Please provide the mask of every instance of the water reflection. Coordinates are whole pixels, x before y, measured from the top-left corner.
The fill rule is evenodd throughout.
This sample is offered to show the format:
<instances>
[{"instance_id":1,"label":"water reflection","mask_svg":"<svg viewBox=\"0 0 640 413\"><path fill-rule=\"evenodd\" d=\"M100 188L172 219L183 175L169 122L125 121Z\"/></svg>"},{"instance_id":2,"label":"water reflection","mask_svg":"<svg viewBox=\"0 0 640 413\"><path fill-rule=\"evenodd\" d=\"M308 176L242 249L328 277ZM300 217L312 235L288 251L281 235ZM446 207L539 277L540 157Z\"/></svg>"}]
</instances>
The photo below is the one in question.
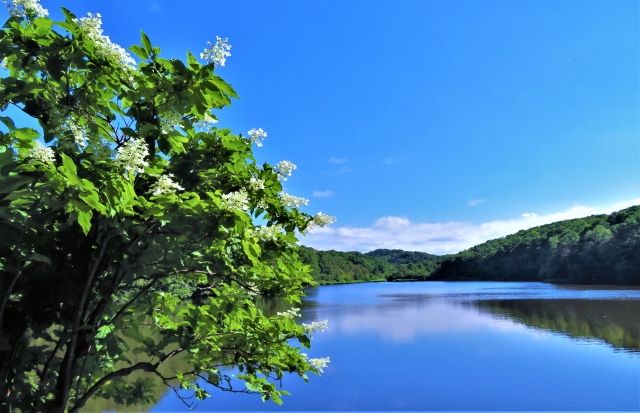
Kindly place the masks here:
<instances>
[{"instance_id":1,"label":"water reflection","mask_svg":"<svg viewBox=\"0 0 640 413\"><path fill-rule=\"evenodd\" d=\"M351 307L343 308L339 311L330 311L324 312L324 317L331 320L332 334L346 333L355 335L371 331L386 340L397 342L413 342L420 336L437 334L468 333L484 329L492 329L501 330L522 328L517 325L504 319L496 320L463 302L433 298L428 300L422 297L415 302L407 301L393 301L374 307Z\"/></svg>"},{"instance_id":2,"label":"water reflection","mask_svg":"<svg viewBox=\"0 0 640 413\"><path fill-rule=\"evenodd\" d=\"M640 300L594 300L560 299L553 300L527 299L523 300L490 300L477 302L477 308L484 312L506 319L515 321L532 328L556 332L580 340L598 340L607 343L615 348L635 352L640 352Z\"/></svg>"},{"instance_id":3,"label":"water reflection","mask_svg":"<svg viewBox=\"0 0 640 413\"><path fill-rule=\"evenodd\" d=\"M202 403L199 409L204 411L409 410L502 410L522 411L527 410L637 410L639 404L637 372L640 365L640 290L596 287L583 288L534 283L382 283L323 287L310 290L302 305L302 322L329 319L329 329L315 337L310 357L331 356L331 364L320 377L311 376L308 387L297 377L284 377L283 384L293 395L281 406L261 402L259 398L212 391L213 398ZM292 307L283 299L258 299L258 305L267 316ZM171 394L167 394L152 411L186 411L185 407ZM126 409L121 406L106 406L119 411Z\"/></svg>"}]
</instances>

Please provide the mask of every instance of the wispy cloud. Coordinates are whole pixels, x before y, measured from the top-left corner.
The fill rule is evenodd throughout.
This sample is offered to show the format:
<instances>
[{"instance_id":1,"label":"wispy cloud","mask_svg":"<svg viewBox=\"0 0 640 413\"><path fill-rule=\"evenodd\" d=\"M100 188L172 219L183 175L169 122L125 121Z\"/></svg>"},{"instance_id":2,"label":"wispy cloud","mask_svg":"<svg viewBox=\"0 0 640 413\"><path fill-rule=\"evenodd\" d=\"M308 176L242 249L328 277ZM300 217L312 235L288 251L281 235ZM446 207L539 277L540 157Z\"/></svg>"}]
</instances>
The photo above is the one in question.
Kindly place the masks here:
<instances>
[{"instance_id":1,"label":"wispy cloud","mask_svg":"<svg viewBox=\"0 0 640 413\"><path fill-rule=\"evenodd\" d=\"M639 198L605 207L593 207L576 205L562 212L543 215L532 213L524 213L520 217L509 220L498 220L477 224L466 222L449 222L427 223L413 222L406 218L390 216L378 218L370 227L333 227L317 228L314 232L303 239L303 244L322 250L357 251L365 252L380 248L401 249L412 251L423 251L438 254L455 253L486 241L511 234L520 230L568 219L584 217L596 214L609 213L631 206L640 204Z\"/></svg>"},{"instance_id":2,"label":"wispy cloud","mask_svg":"<svg viewBox=\"0 0 640 413\"><path fill-rule=\"evenodd\" d=\"M335 194L330 190L322 191L315 190L313 193L313 197L322 198L326 198L331 197Z\"/></svg>"},{"instance_id":3,"label":"wispy cloud","mask_svg":"<svg viewBox=\"0 0 640 413\"><path fill-rule=\"evenodd\" d=\"M484 199L475 199L467 202L467 206L475 206L481 203L486 202L486 200Z\"/></svg>"},{"instance_id":4,"label":"wispy cloud","mask_svg":"<svg viewBox=\"0 0 640 413\"><path fill-rule=\"evenodd\" d=\"M160 4L154 1L152 1L148 3L149 10L150 9L154 11L158 11L161 9Z\"/></svg>"},{"instance_id":5,"label":"wispy cloud","mask_svg":"<svg viewBox=\"0 0 640 413\"><path fill-rule=\"evenodd\" d=\"M397 162L399 160L395 158L385 158L383 162L388 165L391 165Z\"/></svg>"},{"instance_id":6,"label":"wispy cloud","mask_svg":"<svg viewBox=\"0 0 640 413\"><path fill-rule=\"evenodd\" d=\"M331 157L329 161L331 163L341 164L347 162L347 158L346 157L342 158Z\"/></svg>"},{"instance_id":7,"label":"wispy cloud","mask_svg":"<svg viewBox=\"0 0 640 413\"><path fill-rule=\"evenodd\" d=\"M322 173L324 174L331 175L339 175L352 172L352 171L350 168L346 167L341 167L331 172L327 171L323 171Z\"/></svg>"}]
</instances>

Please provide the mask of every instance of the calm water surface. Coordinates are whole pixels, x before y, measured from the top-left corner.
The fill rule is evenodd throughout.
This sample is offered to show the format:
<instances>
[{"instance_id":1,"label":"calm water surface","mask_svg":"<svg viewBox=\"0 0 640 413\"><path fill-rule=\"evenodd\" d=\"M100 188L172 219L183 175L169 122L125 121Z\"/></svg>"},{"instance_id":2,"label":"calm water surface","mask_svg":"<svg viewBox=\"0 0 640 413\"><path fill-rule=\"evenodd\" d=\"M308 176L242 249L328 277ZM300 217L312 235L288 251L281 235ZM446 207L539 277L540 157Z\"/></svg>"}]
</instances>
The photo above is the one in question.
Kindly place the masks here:
<instances>
[{"instance_id":1,"label":"calm water surface","mask_svg":"<svg viewBox=\"0 0 640 413\"><path fill-rule=\"evenodd\" d=\"M311 375L308 386L296 376L283 379L283 387L293 394L284 398L284 406L262 402L258 396L222 393L212 388L213 398L201 403L195 411L322 411L341 410L362 411L391 410L474 411L640 411L640 289L605 287L573 287L534 283L462 282L424 282L420 283L384 283L324 286L309 291L302 310L303 322L329 319L329 329L313 338L310 357L331 357L331 363L322 376ZM183 404L169 393L152 411L187 411Z\"/></svg>"}]
</instances>

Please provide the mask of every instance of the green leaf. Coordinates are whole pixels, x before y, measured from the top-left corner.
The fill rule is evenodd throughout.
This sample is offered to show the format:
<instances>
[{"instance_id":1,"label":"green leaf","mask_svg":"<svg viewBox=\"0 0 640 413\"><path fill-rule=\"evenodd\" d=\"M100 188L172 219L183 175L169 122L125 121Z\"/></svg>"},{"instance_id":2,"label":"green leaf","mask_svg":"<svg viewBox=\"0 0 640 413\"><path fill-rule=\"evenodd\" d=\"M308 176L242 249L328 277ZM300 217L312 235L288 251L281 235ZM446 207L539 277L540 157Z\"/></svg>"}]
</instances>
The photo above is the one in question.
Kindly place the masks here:
<instances>
[{"instance_id":1,"label":"green leaf","mask_svg":"<svg viewBox=\"0 0 640 413\"><path fill-rule=\"evenodd\" d=\"M133 339L138 342L143 342L144 340L144 336L140 331L135 328L126 328L122 330L122 335Z\"/></svg>"},{"instance_id":2,"label":"green leaf","mask_svg":"<svg viewBox=\"0 0 640 413\"><path fill-rule=\"evenodd\" d=\"M150 40L146 34L141 30L141 40L142 44L144 47L145 51L150 55L153 49Z\"/></svg>"},{"instance_id":3,"label":"green leaf","mask_svg":"<svg viewBox=\"0 0 640 413\"><path fill-rule=\"evenodd\" d=\"M12 131L16 129L15 125L12 119L8 117L2 116L0 116L0 121L5 124L10 131Z\"/></svg>"},{"instance_id":4,"label":"green leaf","mask_svg":"<svg viewBox=\"0 0 640 413\"><path fill-rule=\"evenodd\" d=\"M67 179L70 184L78 186L82 186L82 182L77 175L77 170L76 166L74 162L70 157L63 153L61 153L62 162L62 166L58 168L64 175Z\"/></svg>"},{"instance_id":5,"label":"green leaf","mask_svg":"<svg viewBox=\"0 0 640 413\"><path fill-rule=\"evenodd\" d=\"M52 265L52 264L51 260L48 257L35 253L31 255L32 260L37 261L43 262L47 264Z\"/></svg>"},{"instance_id":6,"label":"green leaf","mask_svg":"<svg viewBox=\"0 0 640 413\"><path fill-rule=\"evenodd\" d=\"M104 325L98 328L97 335L96 333L96 338L104 338L115 329L115 326L111 324L107 324L109 325Z\"/></svg>"},{"instance_id":7,"label":"green leaf","mask_svg":"<svg viewBox=\"0 0 640 413\"><path fill-rule=\"evenodd\" d=\"M129 49L130 51L140 58L144 60L147 60L150 56L148 52L144 49L138 45L132 45Z\"/></svg>"},{"instance_id":8,"label":"green leaf","mask_svg":"<svg viewBox=\"0 0 640 413\"><path fill-rule=\"evenodd\" d=\"M195 70L200 68L202 66L201 65L197 60L195 56L189 51L187 53L187 61L190 68Z\"/></svg>"},{"instance_id":9,"label":"green leaf","mask_svg":"<svg viewBox=\"0 0 640 413\"><path fill-rule=\"evenodd\" d=\"M106 206L100 203L99 197L97 193L93 191L81 194L78 196L88 205L99 212L105 214L106 212Z\"/></svg>"},{"instance_id":10,"label":"green leaf","mask_svg":"<svg viewBox=\"0 0 640 413\"><path fill-rule=\"evenodd\" d=\"M75 24L75 22L77 19L77 17L67 9L63 7L61 7L61 9L64 15L67 22L67 23L71 23Z\"/></svg>"},{"instance_id":11,"label":"green leaf","mask_svg":"<svg viewBox=\"0 0 640 413\"><path fill-rule=\"evenodd\" d=\"M35 130L31 128L19 128L14 131L14 137L19 140L24 141L28 141L33 140L39 137L40 133Z\"/></svg>"},{"instance_id":12,"label":"green leaf","mask_svg":"<svg viewBox=\"0 0 640 413\"><path fill-rule=\"evenodd\" d=\"M82 229L85 235L87 235L91 227L91 221L93 214L92 210L90 209L89 209L85 211L78 209L78 222Z\"/></svg>"}]
</instances>

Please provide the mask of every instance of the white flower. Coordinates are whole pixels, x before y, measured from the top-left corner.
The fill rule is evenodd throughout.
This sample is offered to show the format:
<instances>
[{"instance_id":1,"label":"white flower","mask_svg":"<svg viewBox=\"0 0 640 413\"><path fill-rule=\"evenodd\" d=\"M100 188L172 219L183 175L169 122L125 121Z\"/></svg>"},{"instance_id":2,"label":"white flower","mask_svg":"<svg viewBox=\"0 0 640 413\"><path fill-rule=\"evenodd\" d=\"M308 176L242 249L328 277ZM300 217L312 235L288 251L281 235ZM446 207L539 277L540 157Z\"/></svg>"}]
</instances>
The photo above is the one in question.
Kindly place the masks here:
<instances>
[{"instance_id":1,"label":"white flower","mask_svg":"<svg viewBox=\"0 0 640 413\"><path fill-rule=\"evenodd\" d=\"M45 146L42 142L38 141L35 147L30 150L28 157L34 160L49 164L53 163L55 160L55 154L53 150L49 147Z\"/></svg>"},{"instance_id":2,"label":"white flower","mask_svg":"<svg viewBox=\"0 0 640 413\"><path fill-rule=\"evenodd\" d=\"M245 211L249 209L248 204L248 195L245 189L240 189L240 190L228 193L222 196L226 201L226 205L228 209L236 209L245 210Z\"/></svg>"},{"instance_id":3,"label":"white flower","mask_svg":"<svg viewBox=\"0 0 640 413\"><path fill-rule=\"evenodd\" d=\"M328 328L328 320L324 320L320 322L313 322L309 324L307 324L303 323L302 325L307 333L323 332L324 330Z\"/></svg>"},{"instance_id":4,"label":"white flower","mask_svg":"<svg viewBox=\"0 0 640 413\"><path fill-rule=\"evenodd\" d=\"M152 188L154 190L153 193L154 196L163 195L168 195L173 193L176 191L184 190L185 189L171 179L175 177L170 174L161 176Z\"/></svg>"},{"instance_id":5,"label":"white flower","mask_svg":"<svg viewBox=\"0 0 640 413\"><path fill-rule=\"evenodd\" d=\"M264 144L261 142L261 138L263 140L267 137L267 133L260 128L256 130L255 128L248 132L251 141L255 143L259 148L260 147Z\"/></svg>"},{"instance_id":6,"label":"white flower","mask_svg":"<svg viewBox=\"0 0 640 413\"><path fill-rule=\"evenodd\" d=\"M249 188L255 191L260 190L265 188L264 184L264 180L262 180L255 178L252 177L249 182Z\"/></svg>"},{"instance_id":7,"label":"white flower","mask_svg":"<svg viewBox=\"0 0 640 413\"><path fill-rule=\"evenodd\" d=\"M76 21L84 35L93 41L96 46L96 52L104 58L108 60L114 60L124 68L130 69L134 69L138 66L136 62L125 49L111 41L108 36L103 35L101 15L97 14L88 13L88 17L84 17Z\"/></svg>"},{"instance_id":8,"label":"white flower","mask_svg":"<svg viewBox=\"0 0 640 413\"><path fill-rule=\"evenodd\" d=\"M78 124L71 120L68 120L65 125L73 134L75 143L84 148L87 144L87 138L83 130Z\"/></svg>"},{"instance_id":9,"label":"white flower","mask_svg":"<svg viewBox=\"0 0 640 413\"><path fill-rule=\"evenodd\" d=\"M259 199L257 203L257 206L262 209L266 210L268 208L268 204L265 199Z\"/></svg>"},{"instance_id":10,"label":"white flower","mask_svg":"<svg viewBox=\"0 0 640 413\"><path fill-rule=\"evenodd\" d=\"M214 124L218 122L219 121L212 116L212 115L207 112L205 112L204 116L204 120L196 122L196 127L197 127L204 130L210 130L213 126Z\"/></svg>"},{"instance_id":11,"label":"white flower","mask_svg":"<svg viewBox=\"0 0 640 413\"><path fill-rule=\"evenodd\" d=\"M286 207L293 207L298 208L304 205L308 205L309 200L304 198L293 196L282 192L279 194L282 202Z\"/></svg>"},{"instance_id":12,"label":"white flower","mask_svg":"<svg viewBox=\"0 0 640 413\"><path fill-rule=\"evenodd\" d=\"M328 363L330 362L330 358L328 357L324 357L326 358L319 358L309 359L308 361L310 365L314 367L322 373L324 372L322 368L326 368Z\"/></svg>"},{"instance_id":13,"label":"white flower","mask_svg":"<svg viewBox=\"0 0 640 413\"><path fill-rule=\"evenodd\" d=\"M313 232L313 228L318 227L324 227L333 223L337 220L335 216L326 215L319 211L309 222L307 229L308 232Z\"/></svg>"},{"instance_id":14,"label":"white flower","mask_svg":"<svg viewBox=\"0 0 640 413\"><path fill-rule=\"evenodd\" d=\"M39 3L38 0L3 0L9 11L12 16L25 17L29 13L35 13L39 17L43 17L49 15L48 10L43 8Z\"/></svg>"},{"instance_id":15,"label":"white flower","mask_svg":"<svg viewBox=\"0 0 640 413\"><path fill-rule=\"evenodd\" d=\"M168 112L163 114L160 120L160 124L162 134L167 134L173 130L177 127L181 126L182 116L175 112Z\"/></svg>"},{"instance_id":16,"label":"white flower","mask_svg":"<svg viewBox=\"0 0 640 413\"><path fill-rule=\"evenodd\" d=\"M246 288L245 288L247 295L251 296L255 296L259 294L259 289L258 289L256 284L252 282L249 282L245 283Z\"/></svg>"},{"instance_id":17,"label":"white flower","mask_svg":"<svg viewBox=\"0 0 640 413\"><path fill-rule=\"evenodd\" d=\"M278 312L277 315L280 316L287 318L301 317L299 311L301 310L298 308L292 308L284 312Z\"/></svg>"},{"instance_id":18,"label":"white flower","mask_svg":"<svg viewBox=\"0 0 640 413\"><path fill-rule=\"evenodd\" d=\"M297 169L296 165L289 161L283 160L276 165L276 170L278 174L279 179L285 180L286 181L289 176L291 176L293 170Z\"/></svg>"},{"instance_id":19,"label":"white flower","mask_svg":"<svg viewBox=\"0 0 640 413\"><path fill-rule=\"evenodd\" d=\"M131 138L125 145L118 148L117 151L118 152L115 158L116 163L123 167L127 170L142 173L144 172L144 167L149 165L144 159L149 153L148 150L148 146L144 139L140 138Z\"/></svg>"},{"instance_id":20,"label":"white flower","mask_svg":"<svg viewBox=\"0 0 640 413\"><path fill-rule=\"evenodd\" d=\"M256 237L263 241L268 241L277 239L278 234L280 234L282 230L282 225L277 224L270 226L261 226L257 227L250 231L251 236Z\"/></svg>"},{"instance_id":21,"label":"white flower","mask_svg":"<svg viewBox=\"0 0 640 413\"><path fill-rule=\"evenodd\" d=\"M217 41L213 46L210 42L207 42L207 45L212 46L209 48L205 48L203 53L200 54L201 59L208 61L210 63L214 63L214 67L225 66L226 58L227 57L232 55L229 52L232 46L227 44L228 38L223 39L216 35Z\"/></svg>"},{"instance_id":22,"label":"white flower","mask_svg":"<svg viewBox=\"0 0 640 413\"><path fill-rule=\"evenodd\" d=\"M332 223L336 222L336 218L337 217L324 214L322 212L318 212L313 218L313 223L318 226L321 227L332 224Z\"/></svg>"}]
</instances>

